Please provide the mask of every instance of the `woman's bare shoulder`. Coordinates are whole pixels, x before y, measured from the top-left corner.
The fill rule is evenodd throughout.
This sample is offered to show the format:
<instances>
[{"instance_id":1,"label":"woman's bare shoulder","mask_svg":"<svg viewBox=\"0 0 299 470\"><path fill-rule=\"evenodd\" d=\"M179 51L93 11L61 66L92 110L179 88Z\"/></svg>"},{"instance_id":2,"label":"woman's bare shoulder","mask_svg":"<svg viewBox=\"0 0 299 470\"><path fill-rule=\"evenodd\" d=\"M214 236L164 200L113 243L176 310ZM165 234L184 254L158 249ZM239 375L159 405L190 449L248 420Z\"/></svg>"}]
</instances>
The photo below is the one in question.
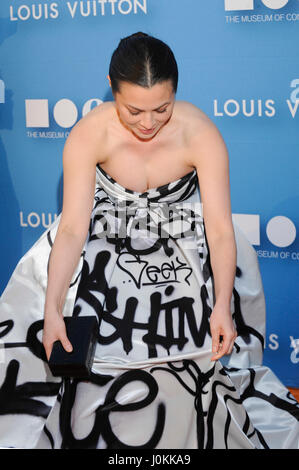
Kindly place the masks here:
<instances>
[{"instance_id":1,"label":"woman's bare shoulder","mask_svg":"<svg viewBox=\"0 0 299 470\"><path fill-rule=\"evenodd\" d=\"M211 156L214 155L222 158L226 158L226 146L223 138L216 124L210 119L206 113L196 106L191 103L184 101L178 101L176 111L182 121L188 149L189 164L196 166L201 160L201 162L207 158L211 161L212 160ZM216 156L213 160L217 161Z\"/></svg>"},{"instance_id":2,"label":"woman's bare shoulder","mask_svg":"<svg viewBox=\"0 0 299 470\"><path fill-rule=\"evenodd\" d=\"M189 102L185 101L177 101L176 104L176 112L179 117L182 121L184 127L188 142L197 145L203 140L207 138L208 140L220 138L221 140L221 135L219 129L209 116L201 109L195 105Z\"/></svg>"},{"instance_id":3,"label":"woman's bare shoulder","mask_svg":"<svg viewBox=\"0 0 299 470\"><path fill-rule=\"evenodd\" d=\"M99 157L99 152L104 149L105 143L105 136L107 132L107 124L111 119L115 112L115 110L113 102L104 102L95 107L79 120L73 127L70 132L66 142L66 147L70 147L83 150L82 154L89 155L97 161Z\"/></svg>"},{"instance_id":4,"label":"woman's bare shoulder","mask_svg":"<svg viewBox=\"0 0 299 470\"><path fill-rule=\"evenodd\" d=\"M187 124L189 129L195 129L197 132L199 128L213 127L214 123L202 109L195 105L190 102L184 101L176 101L176 105L175 107L177 115Z\"/></svg>"},{"instance_id":5,"label":"woman's bare shoulder","mask_svg":"<svg viewBox=\"0 0 299 470\"><path fill-rule=\"evenodd\" d=\"M88 133L93 132L96 128L99 132L105 129L107 121L111 116L114 112L115 107L113 102L103 102L91 110L76 123L72 130L73 133Z\"/></svg>"}]
</instances>

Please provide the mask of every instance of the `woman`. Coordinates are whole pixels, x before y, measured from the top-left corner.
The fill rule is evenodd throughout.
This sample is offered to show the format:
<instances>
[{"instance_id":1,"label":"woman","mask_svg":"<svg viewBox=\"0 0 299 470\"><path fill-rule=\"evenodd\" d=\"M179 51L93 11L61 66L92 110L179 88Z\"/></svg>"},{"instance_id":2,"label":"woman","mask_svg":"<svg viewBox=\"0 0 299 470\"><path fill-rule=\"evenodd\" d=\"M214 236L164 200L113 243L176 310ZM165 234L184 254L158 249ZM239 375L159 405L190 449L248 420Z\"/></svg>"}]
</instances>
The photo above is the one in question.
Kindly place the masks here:
<instances>
[{"instance_id":1,"label":"woman","mask_svg":"<svg viewBox=\"0 0 299 470\"><path fill-rule=\"evenodd\" d=\"M6 361L2 391L5 401L2 411L3 425L10 430L0 441L2 446L43 448L298 448L298 404L269 369L262 366L264 300L255 253L232 222L229 189L229 175L227 150L219 131L203 112L191 104L175 100L178 77L177 65L173 53L165 43L141 32L122 40L112 56L108 78L115 99L94 109L73 127L63 151L64 187L63 207L59 223L55 222L20 262L3 295L3 310L6 315ZM98 343L90 380L62 380L51 376L46 360L50 357L54 341L59 340L67 352L73 348L66 334L63 316L96 315L99 321ZM9 321L17 314L16 297L26 299L26 310L35 321L27 326L26 343ZM16 427L17 421L32 429L30 442L25 441ZM35 311L44 303L44 324ZM45 357L37 336L42 327ZM201 203L197 190L199 182Z\"/></svg>"},{"instance_id":2,"label":"woman","mask_svg":"<svg viewBox=\"0 0 299 470\"><path fill-rule=\"evenodd\" d=\"M122 42L111 61L109 82L116 100L96 108L74 127L64 149L64 203L58 233L52 251L45 311L44 345L49 359L52 343L59 338L66 347L71 347L67 340L61 313L65 294L81 252L88 228L94 195L94 177L97 164L123 186L137 192L143 192L150 188L157 187L182 177L196 168L201 190L201 197L205 213L205 225L211 253L211 259L215 281L216 301L210 321L213 336L214 360L231 351L236 333L231 317L230 302L236 266L236 253L230 206L227 150L216 127L203 112L191 104L175 101L178 73L174 55L160 41L138 34ZM152 50L155 55L156 63L151 62L148 56ZM223 345L219 341L219 335L223 335ZM78 188L75 196L73 190L74 184Z\"/></svg>"}]
</instances>

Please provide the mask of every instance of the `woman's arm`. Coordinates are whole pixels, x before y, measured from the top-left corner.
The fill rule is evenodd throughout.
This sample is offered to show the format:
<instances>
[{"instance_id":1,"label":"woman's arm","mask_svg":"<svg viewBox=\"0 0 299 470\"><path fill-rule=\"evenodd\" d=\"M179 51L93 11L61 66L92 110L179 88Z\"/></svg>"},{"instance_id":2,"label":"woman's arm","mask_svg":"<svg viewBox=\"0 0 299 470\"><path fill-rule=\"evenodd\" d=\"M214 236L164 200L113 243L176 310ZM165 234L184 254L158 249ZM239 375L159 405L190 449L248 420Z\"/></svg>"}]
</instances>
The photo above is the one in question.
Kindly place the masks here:
<instances>
[{"instance_id":1,"label":"woman's arm","mask_svg":"<svg viewBox=\"0 0 299 470\"><path fill-rule=\"evenodd\" d=\"M229 162L227 148L217 127L206 117L201 123L200 130L194 139L192 147L193 163L197 170L199 182L205 229L210 252L210 258L213 275L216 301L210 319L210 326L212 337L212 349L213 355L212 360L218 359L224 355L231 353L235 339L237 335L231 316L231 300L236 270L236 245L232 221L229 178ZM222 335L222 342L219 341Z\"/></svg>"},{"instance_id":2,"label":"woman's arm","mask_svg":"<svg viewBox=\"0 0 299 470\"><path fill-rule=\"evenodd\" d=\"M63 206L60 220L54 243L51 250L49 265L47 286L44 310L44 321L43 342L48 360L51 353L53 342L59 339L66 350L70 351L72 347L66 335L65 326L62 314L66 296L74 271L78 264L83 247L88 231L94 196L96 170L95 169L97 156L95 155L94 146L90 137L90 127L86 119L78 123L72 130L65 144L63 155Z\"/></svg>"}]
</instances>

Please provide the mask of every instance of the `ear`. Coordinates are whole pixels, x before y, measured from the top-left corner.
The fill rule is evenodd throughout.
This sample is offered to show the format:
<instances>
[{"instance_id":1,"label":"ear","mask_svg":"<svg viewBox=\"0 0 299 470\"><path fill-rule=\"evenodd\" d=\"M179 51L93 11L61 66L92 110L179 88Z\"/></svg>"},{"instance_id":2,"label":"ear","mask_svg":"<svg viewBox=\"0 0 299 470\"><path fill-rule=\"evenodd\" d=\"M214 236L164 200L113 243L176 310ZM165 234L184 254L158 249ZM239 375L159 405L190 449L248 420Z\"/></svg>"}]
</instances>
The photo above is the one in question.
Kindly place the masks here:
<instances>
[{"instance_id":1,"label":"ear","mask_svg":"<svg viewBox=\"0 0 299 470\"><path fill-rule=\"evenodd\" d=\"M107 75L107 78L109 82L109 86L111 87L111 80L109 75Z\"/></svg>"}]
</instances>

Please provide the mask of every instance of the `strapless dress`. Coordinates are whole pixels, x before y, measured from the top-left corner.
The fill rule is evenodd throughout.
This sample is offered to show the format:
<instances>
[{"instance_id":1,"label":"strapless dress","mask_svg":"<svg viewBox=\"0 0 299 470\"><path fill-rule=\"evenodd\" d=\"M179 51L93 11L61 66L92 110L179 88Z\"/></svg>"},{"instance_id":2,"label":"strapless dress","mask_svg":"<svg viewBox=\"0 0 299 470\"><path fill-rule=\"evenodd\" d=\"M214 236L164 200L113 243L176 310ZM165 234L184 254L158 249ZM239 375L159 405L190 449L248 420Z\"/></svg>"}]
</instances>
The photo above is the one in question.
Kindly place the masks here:
<instances>
[{"instance_id":1,"label":"strapless dress","mask_svg":"<svg viewBox=\"0 0 299 470\"><path fill-rule=\"evenodd\" d=\"M299 448L299 404L271 370L262 364L265 332L265 300L256 252L238 227L234 224L237 247L237 268L231 304L231 312L238 334L232 353L216 361L212 361L209 319L215 302L211 267L196 169L177 180L142 193L130 190L117 183L101 166L97 165L93 208L86 240L66 296L63 312L65 316L95 315L99 323L96 350L90 380L54 377L49 370L42 344L43 315L49 257L59 223L60 215L19 261L1 298L0 415L0 447L42 449L274 449Z\"/></svg>"}]
</instances>

